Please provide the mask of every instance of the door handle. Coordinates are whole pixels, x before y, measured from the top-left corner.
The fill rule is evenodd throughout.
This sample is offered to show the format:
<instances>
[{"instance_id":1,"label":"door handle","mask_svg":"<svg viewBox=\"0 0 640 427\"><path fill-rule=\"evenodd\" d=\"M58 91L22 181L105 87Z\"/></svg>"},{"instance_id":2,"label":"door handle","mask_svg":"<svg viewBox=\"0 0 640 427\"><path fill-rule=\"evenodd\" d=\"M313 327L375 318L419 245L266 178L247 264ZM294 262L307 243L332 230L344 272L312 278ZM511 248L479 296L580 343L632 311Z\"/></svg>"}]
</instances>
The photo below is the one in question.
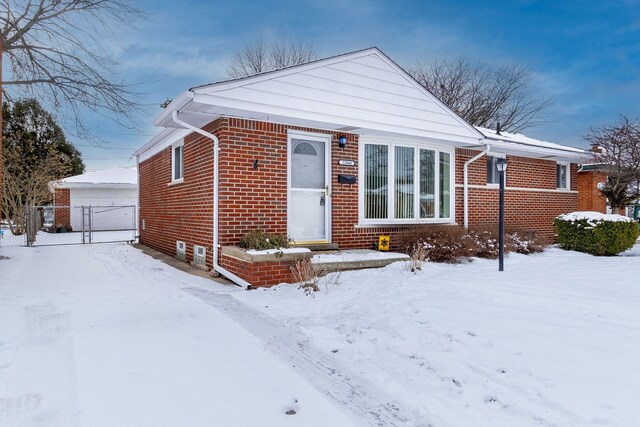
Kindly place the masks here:
<instances>
[{"instance_id":1,"label":"door handle","mask_svg":"<svg viewBox=\"0 0 640 427\"><path fill-rule=\"evenodd\" d=\"M320 206L324 206L325 204L325 197L324 195L320 197Z\"/></svg>"}]
</instances>

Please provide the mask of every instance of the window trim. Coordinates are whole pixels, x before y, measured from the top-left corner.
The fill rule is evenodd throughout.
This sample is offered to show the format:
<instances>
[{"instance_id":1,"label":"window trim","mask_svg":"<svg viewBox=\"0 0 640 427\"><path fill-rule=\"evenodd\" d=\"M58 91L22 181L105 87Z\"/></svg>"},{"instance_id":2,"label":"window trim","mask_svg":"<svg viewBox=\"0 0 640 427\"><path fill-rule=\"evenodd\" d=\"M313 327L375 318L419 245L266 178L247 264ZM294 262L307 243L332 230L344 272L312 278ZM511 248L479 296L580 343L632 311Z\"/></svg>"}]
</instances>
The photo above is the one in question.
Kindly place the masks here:
<instances>
[{"instance_id":1,"label":"window trim","mask_svg":"<svg viewBox=\"0 0 640 427\"><path fill-rule=\"evenodd\" d=\"M184 178L184 140L179 142L171 145L171 184L183 182ZM175 155L176 149L181 147L181 154L180 159L181 163L180 167L181 177L176 178L175 170L176 172L175 165L175 160L176 162Z\"/></svg>"},{"instance_id":2,"label":"window trim","mask_svg":"<svg viewBox=\"0 0 640 427\"><path fill-rule=\"evenodd\" d=\"M558 161L557 163L556 161L556 188L559 190L571 190L570 171L570 164L571 163ZM566 168L566 185L563 187L559 187L558 184L558 166L562 166Z\"/></svg>"},{"instance_id":3,"label":"window trim","mask_svg":"<svg viewBox=\"0 0 640 427\"><path fill-rule=\"evenodd\" d=\"M454 224L456 220L455 202L456 198L456 189L455 172L456 166L455 147L431 141L412 141L408 139L392 139L361 135L358 150L358 173L360 185L358 187L358 226L385 225L436 224ZM367 144L388 146L388 183L387 218L365 218L365 179L364 175L365 165L365 148ZM414 149L414 218L402 219L393 218L395 211L395 150L396 146L405 147L410 147ZM420 207L419 200L420 180L419 171L420 149L435 151L435 166L434 170L435 190L435 198L434 202L436 218L420 218ZM449 154L450 169L449 173L450 217L446 218L439 218L440 194L440 152Z\"/></svg>"}]
</instances>

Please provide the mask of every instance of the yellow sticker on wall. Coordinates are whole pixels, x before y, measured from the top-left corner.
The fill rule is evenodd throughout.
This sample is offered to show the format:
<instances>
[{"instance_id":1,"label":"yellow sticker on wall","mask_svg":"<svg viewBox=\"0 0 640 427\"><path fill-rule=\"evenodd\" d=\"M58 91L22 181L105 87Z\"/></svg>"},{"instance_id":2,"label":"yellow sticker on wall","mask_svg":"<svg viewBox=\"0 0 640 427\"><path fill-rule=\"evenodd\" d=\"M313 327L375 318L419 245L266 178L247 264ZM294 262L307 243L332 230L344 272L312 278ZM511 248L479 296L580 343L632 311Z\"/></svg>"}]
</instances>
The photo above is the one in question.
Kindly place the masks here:
<instances>
[{"instance_id":1,"label":"yellow sticker on wall","mask_svg":"<svg viewBox=\"0 0 640 427\"><path fill-rule=\"evenodd\" d=\"M390 240L390 236L380 235L382 236L379 236L378 250L383 251L389 251Z\"/></svg>"}]
</instances>

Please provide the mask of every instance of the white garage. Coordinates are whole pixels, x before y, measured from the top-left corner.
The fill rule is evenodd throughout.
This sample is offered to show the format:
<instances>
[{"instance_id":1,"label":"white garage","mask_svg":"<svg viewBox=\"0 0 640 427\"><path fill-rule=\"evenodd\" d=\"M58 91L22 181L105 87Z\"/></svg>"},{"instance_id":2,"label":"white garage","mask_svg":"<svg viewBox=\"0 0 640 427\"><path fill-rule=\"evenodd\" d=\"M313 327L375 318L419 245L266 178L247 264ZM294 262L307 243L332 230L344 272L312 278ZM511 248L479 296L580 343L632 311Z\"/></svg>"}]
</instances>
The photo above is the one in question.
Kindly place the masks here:
<instances>
[{"instance_id":1,"label":"white garage","mask_svg":"<svg viewBox=\"0 0 640 427\"><path fill-rule=\"evenodd\" d=\"M91 222L91 229L95 231L114 230L130 230L136 228L136 218L138 199L137 168L115 167L108 169L92 171L63 179L51 184L55 190L54 205L58 207L63 206L70 206L66 215L62 209L56 209L56 216L68 215L68 220L72 230L83 230L83 223Z\"/></svg>"}]
</instances>

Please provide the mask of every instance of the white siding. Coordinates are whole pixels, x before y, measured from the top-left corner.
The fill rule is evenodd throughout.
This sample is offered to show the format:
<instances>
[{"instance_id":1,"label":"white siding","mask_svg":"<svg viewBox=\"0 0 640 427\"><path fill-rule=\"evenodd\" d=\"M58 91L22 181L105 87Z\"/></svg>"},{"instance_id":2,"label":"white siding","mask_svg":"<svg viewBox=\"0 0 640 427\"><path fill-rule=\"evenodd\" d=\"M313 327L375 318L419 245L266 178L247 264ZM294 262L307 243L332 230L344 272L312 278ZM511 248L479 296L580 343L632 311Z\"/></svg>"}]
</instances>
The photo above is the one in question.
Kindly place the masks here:
<instances>
[{"instance_id":1,"label":"white siding","mask_svg":"<svg viewBox=\"0 0 640 427\"><path fill-rule=\"evenodd\" d=\"M473 128L458 117L381 54L373 49L360 55L348 55L266 75L196 89L194 101L219 107L270 114L281 119L288 117L357 127L377 131L390 132L457 142L477 142L481 137Z\"/></svg>"},{"instance_id":2,"label":"white siding","mask_svg":"<svg viewBox=\"0 0 640 427\"><path fill-rule=\"evenodd\" d=\"M135 211L131 208L108 208L116 206L133 206L137 205L137 189L117 189L103 188L87 189L70 189L70 203L72 207L77 207L71 209L71 225L74 231L78 231L82 229L82 211L78 206L95 206L104 207L104 209L93 209L92 229L97 230L126 230L135 228Z\"/></svg>"}]
</instances>

